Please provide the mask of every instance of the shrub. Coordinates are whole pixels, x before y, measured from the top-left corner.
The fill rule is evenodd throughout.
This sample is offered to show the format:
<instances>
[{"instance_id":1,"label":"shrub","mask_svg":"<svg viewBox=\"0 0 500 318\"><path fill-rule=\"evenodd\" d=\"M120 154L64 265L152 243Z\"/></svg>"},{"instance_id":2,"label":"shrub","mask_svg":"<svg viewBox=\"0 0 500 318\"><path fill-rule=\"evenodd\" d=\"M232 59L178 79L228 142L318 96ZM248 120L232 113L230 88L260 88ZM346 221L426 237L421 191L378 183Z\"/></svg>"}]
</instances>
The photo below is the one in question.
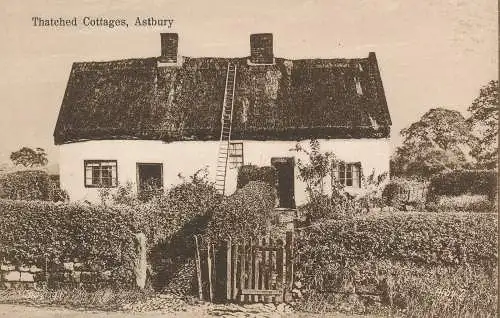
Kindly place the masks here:
<instances>
[{"instance_id":1,"label":"shrub","mask_svg":"<svg viewBox=\"0 0 500 318\"><path fill-rule=\"evenodd\" d=\"M22 201L0 200L0 257L21 264L43 264L45 257L50 261L72 259L77 258L91 263L101 268L113 269L114 281L130 281L132 273L131 268L134 257L134 227L131 210L83 204L58 204L40 201Z\"/></svg>"},{"instance_id":2,"label":"shrub","mask_svg":"<svg viewBox=\"0 0 500 318\"><path fill-rule=\"evenodd\" d=\"M397 213L372 215L350 219L344 219L316 224L304 230L303 237L298 242L297 253L312 266L320 266L327 261L347 262L377 258L382 259L402 260L422 264L441 264L445 265L464 264L481 264L485 266L495 266L497 262L497 234L498 222L495 215L415 213Z\"/></svg>"},{"instance_id":3,"label":"shrub","mask_svg":"<svg viewBox=\"0 0 500 318\"><path fill-rule=\"evenodd\" d=\"M314 192L314 196L310 198L309 202L299 207L298 209L301 215L305 215L308 223L327 220L335 220L349 218L359 215L364 214L368 211L368 206L364 200L355 200L341 191L334 191L331 196Z\"/></svg>"},{"instance_id":4,"label":"shrub","mask_svg":"<svg viewBox=\"0 0 500 318\"><path fill-rule=\"evenodd\" d=\"M66 191L60 189L58 179L48 175L47 171L39 170L22 170L4 174L0 176L0 198L15 200L39 200L59 202L67 201L69 197Z\"/></svg>"},{"instance_id":5,"label":"shrub","mask_svg":"<svg viewBox=\"0 0 500 318\"><path fill-rule=\"evenodd\" d=\"M497 171L491 170L456 170L454 171L442 173L431 178L429 190L429 199L433 201L440 195L449 195L456 196L464 194L468 194L487 195L489 199L493 201L496 195L497 187Z\"/></svg>"},{"instance_id":6,"label":"shrub","mask_svg":"<svg viewBox=\"0 0 500 318\"><path fill-rule=\"evenodd\" d=\"M464 194L459 196L437 196L434 200L427 203L426 205L426 209L433 212L468 212L487 213L496 212L494 202L491 202L486 195L468 195Z\"/></svg>"},{"instance_id":7,"label":"shrub","mask_svg":"<svg viewBox=\"0 0 500 318\"><path fill-rule=\"evenodd\" d=\"M271 166L258 167L254 165L246 165L239 168L238 172L237 183L237 187L238 189L242 188L251 181L262 181L267 183L272 186L276 185L277 180L276 169Z\"/></svg>"},{"instance_id":8,"label":"shrub","mask_svg":"<svg viewBox=\"0 0 500 318\"><path fill-rule=\"evenodd\" d=\"M171 188L163 195L153 197L149 202L145 203L138 201L133 201L134 217L136 223L141 231L145 233L148 239L148 245L153 246L159 243L171 240L175 235L179 235L180 231L188 234L200 234L204 229L208 219L221 202L222 197L213 186L204 179L194 176L189 180L185 180L181 183Z\"/></svg>"},{"instance_id":9,"label":"shrub","mask_svg":"<svg viewBox=\"0 0 500 318\"><path fill-rule=\"evenodd\" d=\"M255 237L264 233L270 224L272 213L274 209L276 198L274 188L262 181L252 181L242 188L237 190L234 194L224 199L221 205L212 216L207 231L207 239L214 240L230 237L234 239Z\"/></svg>"},{"instance_id":10,"label":"shrub","mask_svg":"<svg viewBox=\"0 0 500 318\"><path fill-rule=\"evenodd\" d=\"M3 198L15 200L49 200L51 182L49 176L45 171L37 170L27 170L25 171L20 171L8 173L0 177L0 187L2 188Z\"/></svg>"},{"instance_id":11,"label":"shrub","mask_svg":"<svg viewBox=\"0 0 500 318\"><path fill-rule=\"evenodd\" d=\"M393 308L405 310L405 314L414 317L431 316L435 317L476 316L495 312L498 222L495 215L415 213L399 213L395 214L381 214L338 220L315 224L302 230L296 240L295 272L297 276L302 277L308 289L316 292L310 301L323 308L340 309L344 300L323 293L372 294L381 293L383 302ZM334 304L321 305L321 301ZM362 305L360 311L368 310ZM306 302L305 307L310 307Z\"/></svg>"},{"instance_id":12,"label":"shrub","mask_svg":"<svg viewBox=\"0 0 500 318\"><path fill-rule=\"evenodd\" d=\"M185 274L182 270L186 265L191 263L194 256L194 250L193 236L205 231L208 221L213 212L220 204L222 197L211 183L207 182L205 177L198 173L179 184L169 189L165 194L153 197L149 202L145 203L131 196L125 191L120 191L114 195L114 199L131 205L134 212L134 218L139 230L145 233L148 239L149 260L155 288L172 287L173 279L179 281L179 271ZM184 292L190 292L192 287L186 284ZM190 272L184 278L188 280L195 272Z\"/></svg>"},{"instance_id":13,"label":"shrub","mask_svg":"<svg viewBox=\"0 0 500 318\"><path fill-rule=\"evenodd\" d=\"M394 178L386 185L382 193L382 198L385 204L386 205L401 209L407 204L415 206L422 210L425 205L427 189L427 183L423 182L414 179Z\"/></svg>"}]
</instances>

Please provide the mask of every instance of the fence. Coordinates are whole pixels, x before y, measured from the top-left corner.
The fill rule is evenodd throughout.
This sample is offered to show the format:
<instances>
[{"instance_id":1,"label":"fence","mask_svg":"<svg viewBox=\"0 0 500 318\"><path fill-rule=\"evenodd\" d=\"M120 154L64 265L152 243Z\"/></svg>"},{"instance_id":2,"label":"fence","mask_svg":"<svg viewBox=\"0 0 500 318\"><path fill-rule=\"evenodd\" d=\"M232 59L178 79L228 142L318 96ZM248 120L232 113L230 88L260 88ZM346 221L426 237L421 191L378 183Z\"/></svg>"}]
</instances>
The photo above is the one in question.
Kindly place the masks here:
<instances>
[{"instance_id":1,"label":"fence","mask_svg":"<svg viewBox=\"0 0 500 318\"><path fill-rule=\"evenodd\" d=\"M428 190L428 186L426 185L422 185L418 186L415 186L407 187L403 189L399 188L398 191L398 197L401 201L409 203L420 202L425 202Z\"/></svg>"},{"instance_id":2,"label":"fence","mask_svg":"<svg viewBox=\"0 0 500 318\"><path fill-rule=\"evenodd\" d=\"M286 232L284 239L274 239L269 235L255 239L234 241L230 239L216 243L206 242L195 236L197 277L199 298L203 300L208 300L218 302L228 301L248 303L257 302L283 302L289 299L293 281L293 232Z\"/></svg>"}]
</instances>

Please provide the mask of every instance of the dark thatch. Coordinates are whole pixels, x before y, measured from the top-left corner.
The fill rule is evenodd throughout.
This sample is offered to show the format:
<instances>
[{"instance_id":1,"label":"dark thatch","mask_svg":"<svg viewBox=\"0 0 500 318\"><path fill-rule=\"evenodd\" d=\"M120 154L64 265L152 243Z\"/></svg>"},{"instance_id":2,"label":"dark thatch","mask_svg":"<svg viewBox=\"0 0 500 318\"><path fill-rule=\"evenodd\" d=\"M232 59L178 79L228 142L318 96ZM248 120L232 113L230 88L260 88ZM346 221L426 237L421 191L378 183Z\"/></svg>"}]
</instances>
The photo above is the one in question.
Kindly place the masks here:
<instances>
[{"instance_id":1,"label":"dark thatch","mask_svg":"<svg viewBox=\"0 0 500 318\"><path fill-rule=\"evenodd\" d=\"M228 61L236 63L238 67L236 83L233 128L233 139L269 139L298 140L307 138L388 137L391 123L375 53L370 53L369 58L351 59L323 59L291 60L276 58L275 65L248 65L247 58L194 58L184 57L182 67L169 66L163 67L157 65L157 58L132 59L119 61L74 63L71 71L54 134L55 144L96 139L151 139L168 141L185 140L214 140L219 139L226 72ZM356 80L360 83L362 94L357 91Z\"/></svg>"}]
</instances>

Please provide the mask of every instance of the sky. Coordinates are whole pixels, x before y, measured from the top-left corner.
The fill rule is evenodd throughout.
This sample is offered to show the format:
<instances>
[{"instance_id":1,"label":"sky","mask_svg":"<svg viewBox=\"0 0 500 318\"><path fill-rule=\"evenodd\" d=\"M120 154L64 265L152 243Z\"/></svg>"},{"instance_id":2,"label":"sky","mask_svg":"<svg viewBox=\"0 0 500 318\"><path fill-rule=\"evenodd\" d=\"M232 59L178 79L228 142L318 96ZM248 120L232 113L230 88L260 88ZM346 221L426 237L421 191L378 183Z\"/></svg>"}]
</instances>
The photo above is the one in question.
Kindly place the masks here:
<instances>
[{"instance_id":1,"label":"sky","mask_svg":"<svg viewBox=\"0 0 500 318\"><path fill-rule=\"evenodd\" d=\"M274 56L290 58L337 58L366 57L370 51L376 52L392 120L392 142L395 147L401 142L399 131L417 120L430 108L443 107L460 111L467 117L467 108L478 94L481 86L498 77L498 3L492 0L408 0L404 1L388 0L326 0L322 1L268 0L238 1L231 0L191 1L90 0L82 1L40 0L27 1L3 0L0 15L0 95L0 163L8 161L10 153L24 146L46 148L50 163L57 163L58 154L52 135L72 63L79 61L102 61L129 58L158 56L160 52L160 32L179 32L179 54L187 56L215 56L228 57L249 55L249 37L250 33L271 32L274 36ZM129 28L69 27L33 27L32 17L55 18L76 18L80 21L84 16L127 19ZM172 27L133 27L137 16L145 18L151 17L174 20Z\"/></svg>"}]
</instances>

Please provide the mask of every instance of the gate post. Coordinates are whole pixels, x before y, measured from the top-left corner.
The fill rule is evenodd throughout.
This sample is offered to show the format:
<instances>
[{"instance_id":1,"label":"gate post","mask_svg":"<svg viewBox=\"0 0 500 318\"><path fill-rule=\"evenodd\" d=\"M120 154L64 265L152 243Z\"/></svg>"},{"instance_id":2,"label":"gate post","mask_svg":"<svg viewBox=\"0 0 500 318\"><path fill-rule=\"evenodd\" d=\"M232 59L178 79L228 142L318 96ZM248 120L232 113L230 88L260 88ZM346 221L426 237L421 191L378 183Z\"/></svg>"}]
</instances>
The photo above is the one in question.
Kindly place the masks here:
<instances>
[{"instance_id":1,"label":"gate post","mask_svg":"<svg viewBox=\"0 0 500 318\"><path fill-rule=\"evenodd\" d=\"M134 263L134 272L136 280L136 286L141 289L144 289L145 287L147 275L147 266L146 243L146 238L144 233L135 233L136 245L136 255Z\"/></svg>"}]
</instances>

